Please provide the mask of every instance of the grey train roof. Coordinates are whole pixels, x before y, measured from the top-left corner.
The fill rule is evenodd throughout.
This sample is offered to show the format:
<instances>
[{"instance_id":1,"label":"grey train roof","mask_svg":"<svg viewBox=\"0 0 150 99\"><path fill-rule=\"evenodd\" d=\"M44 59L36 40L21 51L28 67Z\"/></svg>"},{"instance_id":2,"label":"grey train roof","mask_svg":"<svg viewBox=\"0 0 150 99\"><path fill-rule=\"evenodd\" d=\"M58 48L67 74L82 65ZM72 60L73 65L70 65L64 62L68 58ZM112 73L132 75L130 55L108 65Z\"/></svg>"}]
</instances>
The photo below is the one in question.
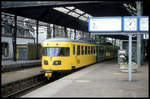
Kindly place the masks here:
<instances>
[{"instance_id":1,"label":"grey train roof","mask_svg":"<svg viewBox=\"0 0 150 99\"><path fill-rule=\"evenodd\" d=\"M90 38L89 42L88 39L83 39L85 40L82 39L78 40L74 40L69 38L50 38L52 39L47 39L42 42L78 42L87 43L91 43L96 44L93 39L93 42ZM90 42L90 40L91 40L91 41Z\"/></svg>"},{"instance_id":2,"label":"grey train roof","mask_svg":"<svg viewBox=\"0 0 150 99\"><path fill-rule=\"evenodd\" d=\"M92 43L96 44L96 41L91 38L85 37L87 38L81 38L78 40L86 41L84 42Z\"/></svg>"},{"instance_id":3,"label":"grey train roof","mask_svg":"<svg viewBox=\"0 0 150 99\"><path fill-rule=\"evenodd\" d=\"M104 45L108 45L112 46L114 45L110 42L105 42Z\"/></svg>"}]
</instances>

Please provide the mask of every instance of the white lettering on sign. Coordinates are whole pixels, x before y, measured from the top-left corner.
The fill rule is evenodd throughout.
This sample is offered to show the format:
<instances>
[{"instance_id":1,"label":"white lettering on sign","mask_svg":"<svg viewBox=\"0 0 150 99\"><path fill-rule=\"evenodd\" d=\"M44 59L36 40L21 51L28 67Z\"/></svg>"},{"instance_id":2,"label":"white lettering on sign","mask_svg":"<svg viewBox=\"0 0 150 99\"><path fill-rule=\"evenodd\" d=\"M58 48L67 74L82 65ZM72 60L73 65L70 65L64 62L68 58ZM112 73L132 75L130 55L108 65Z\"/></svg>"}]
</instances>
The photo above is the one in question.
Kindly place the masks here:
<instances>
[{"instance_id":1,"label":"white lettering on sign","mask_svg":"<svg viewBox=\"0 0 150 99\"><path fill-rule=\"evenodd\" d=\"M107 32L107 31L111 32L112 30L112 32L121 31L122 29L122 18L120 17L95 17L97 18L93 17L89 19L89 31L92 32Z\"/></svg>"}]
</instances>

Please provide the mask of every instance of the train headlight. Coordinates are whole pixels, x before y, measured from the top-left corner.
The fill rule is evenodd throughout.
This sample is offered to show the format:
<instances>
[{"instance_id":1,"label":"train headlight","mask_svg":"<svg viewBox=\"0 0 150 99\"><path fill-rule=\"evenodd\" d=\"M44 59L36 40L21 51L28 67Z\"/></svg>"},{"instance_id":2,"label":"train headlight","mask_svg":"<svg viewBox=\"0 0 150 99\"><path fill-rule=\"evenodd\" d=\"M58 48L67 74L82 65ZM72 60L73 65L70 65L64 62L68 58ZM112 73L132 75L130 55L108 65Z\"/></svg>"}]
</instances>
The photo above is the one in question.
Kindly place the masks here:
<instances>
[{"instance_id":1,"label":"train headlight","mask_svg":"<svg viewBox=\"0 0 150 99\"><path fill-rule=\"evenodd\" d=\"M61 61L55 61L54 60L53 65L61 65Z\"/></svg>"}]
</instances>

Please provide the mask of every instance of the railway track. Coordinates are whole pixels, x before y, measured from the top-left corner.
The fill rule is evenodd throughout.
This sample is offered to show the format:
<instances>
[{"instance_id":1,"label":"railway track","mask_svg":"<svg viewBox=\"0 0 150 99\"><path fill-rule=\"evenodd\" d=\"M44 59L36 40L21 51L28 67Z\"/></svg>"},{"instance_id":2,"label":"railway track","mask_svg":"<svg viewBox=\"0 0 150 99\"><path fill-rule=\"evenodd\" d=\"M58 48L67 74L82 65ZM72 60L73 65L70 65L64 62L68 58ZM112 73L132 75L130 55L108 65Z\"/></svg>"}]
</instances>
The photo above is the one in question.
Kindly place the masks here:
<instances>
[{"instance_id":1,"label":"railway track","mask_svg":"<svg viewBox=\"0 0 150 99\"><path fill-rule=\"evenodd\" d=\"M31 91L43 86L57 80L67 75L68 74L63 74L65 75L59 75L55 76L55 79L54 77L48 80L46 79L43 81L41 81L37 83L22 89L18 91L12 93L2 97L7 98L20 97L22 95L23 95Z\"/></svg>"},{"instance_id":2,"label":"railway track","mask_svg":"<svg viewBox=\"0 0 150 99\"><path fill-rule=\"evenodd\" d=\"M47 81L44 81L40 82L36 84L32 85L28 87L18 91L10 94L6 96L3 97L6 98L18 97L23 94L33 89L34 88L38 88L36 87L44 85L48 82Z\"/></svg>"},{"instance_id":3,"label":"railway track","mask_svg":"<svg viewBox=\"0 0 150 99\"><path fill-rule=\"evenodd\" d=\"M51 83L52 82L53 82L68 75L81 70L82 69L86 67L82 67L82 68L77 69L67 73L59 74L53 74L53 77L48 80L43 76L45 79L44 81L42 80L34 84L32 84L32 85L25 88L19 90L11 93L1 97L8 98L16 98L26 94L36 89ZM90 66L89 64L88 66Z\"/></svg>"},{"instance_id":4,"label":"railway track","mask_svg":"<svg viewBox=\"0 0 150 99\"><path fill-rule=\"evenodd\" d=\"M51 83L52 82L53 82L68 75L72 73L77 71L78 70L74 70L74 71L66 73L60 74L54 74L54 76L48 80L47 81L46 77L44 81L40 81L34 84L32 84L32 85L17 91L11 93L7 95L1 97L8 98L12 98L16 97L14 98L19 97L34 90L41 87Z\"/></svg>"}]
</instances>

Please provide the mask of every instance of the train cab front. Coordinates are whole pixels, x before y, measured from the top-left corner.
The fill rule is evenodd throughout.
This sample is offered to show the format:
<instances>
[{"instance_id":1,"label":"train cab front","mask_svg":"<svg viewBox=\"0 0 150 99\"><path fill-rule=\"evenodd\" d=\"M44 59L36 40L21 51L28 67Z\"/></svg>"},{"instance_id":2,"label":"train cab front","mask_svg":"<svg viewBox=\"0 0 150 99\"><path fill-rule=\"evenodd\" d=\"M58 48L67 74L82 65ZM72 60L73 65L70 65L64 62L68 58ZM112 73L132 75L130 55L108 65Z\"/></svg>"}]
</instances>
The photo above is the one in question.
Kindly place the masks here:
<instances>
[{"instance_id":1,"label":"train cab front","mask_svg":"<svg viewBox=\"0 0 150 99\"><path fill-rule=\"evenodd\" d=\"M45 77L50 77L53 75L51 74L57 71L61 71L67 69L66 66L68 65L65 63L68 63L68 58L67 60L66 56L69 56L69 47L43 47L42 50L42 68L45 74Z\"/></svg>"}]
</instances>

